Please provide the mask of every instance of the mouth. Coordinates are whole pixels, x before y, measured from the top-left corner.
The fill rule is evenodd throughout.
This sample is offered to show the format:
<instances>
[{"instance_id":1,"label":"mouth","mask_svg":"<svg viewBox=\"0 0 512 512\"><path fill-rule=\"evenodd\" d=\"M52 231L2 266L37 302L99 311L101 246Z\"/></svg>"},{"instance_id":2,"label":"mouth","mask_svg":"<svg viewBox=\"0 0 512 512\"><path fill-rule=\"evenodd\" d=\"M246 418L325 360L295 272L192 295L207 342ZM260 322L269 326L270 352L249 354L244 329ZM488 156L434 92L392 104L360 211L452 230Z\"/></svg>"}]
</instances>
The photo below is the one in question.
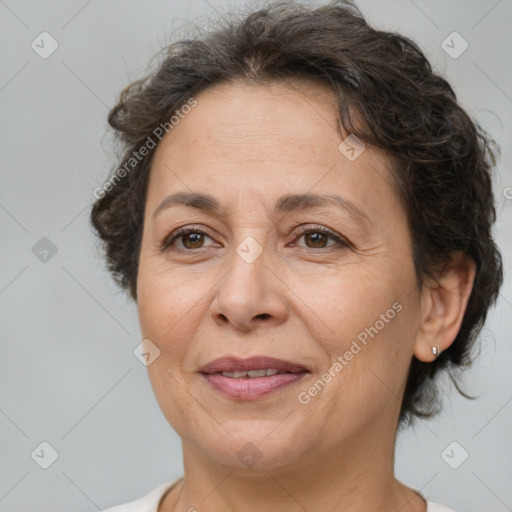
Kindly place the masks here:
<instances>
[{"instance_id":1,"label":"mouth","mask_svg":"<svg viewBox=\"0 0 512 512\"><path fill-rule=\"evenodd\" d=\"M233 357L226 357L217 359L203 366L199 371L214 390L227 397L240 400L255 400L266 396L274 392L297 382L311 371L299 364L265 356L260 356L247 359L241 359Z\"/></svg>"}]
</instances>

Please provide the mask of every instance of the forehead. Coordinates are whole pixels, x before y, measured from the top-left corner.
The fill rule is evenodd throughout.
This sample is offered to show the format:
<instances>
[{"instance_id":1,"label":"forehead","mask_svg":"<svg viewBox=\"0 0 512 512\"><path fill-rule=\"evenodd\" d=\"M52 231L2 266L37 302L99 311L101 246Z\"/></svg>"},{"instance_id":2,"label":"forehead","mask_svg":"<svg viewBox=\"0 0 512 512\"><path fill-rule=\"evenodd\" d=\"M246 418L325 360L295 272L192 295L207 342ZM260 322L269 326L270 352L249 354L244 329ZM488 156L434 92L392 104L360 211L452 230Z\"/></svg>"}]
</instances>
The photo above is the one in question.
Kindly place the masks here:
<instances>
[{"instance_id":1,"label":"forehead","mask_svg":"<svg viewBox=\"0 0 512 512\"><path fill-rule=\"evenodd\" d=\"M197 105L191 113L184 118L168 137L174 139L171 143L177 150L183 144L187 146L194 145L200 150L223 151L226 157L248 160L267 158L278 158L295 160L299 157L306 162L316 159L338 140L335 117L336 107L336 99L333 92L327 86L310 82L274 82L263 85L237 81L232 83L218 85L206 90L197 97Z\"/></svg>"},{"instance_id":2,"label":"forehead","mask_svg":"<svg viewBox=\"0 0 512 512\"><path fill-rule=\"evenodd\" d=\"M148 204L164 198L172 189L202 191L219 191L227 195L229 189L237 188L239 196L247 197L242 190L275 193L336 192L343 192L362 197L370 194L379 195L377 188L390 188L389 161L381 151L368 147L354 160L350 160L340 149L340 144L346 136L337 130L337 97L327 85L309 81L269 83L265 85L241 82L217 85L199 94L196 99L197 105L174 126L160 143L153 158L148 199Z\"/></svg>"}]
</instances>

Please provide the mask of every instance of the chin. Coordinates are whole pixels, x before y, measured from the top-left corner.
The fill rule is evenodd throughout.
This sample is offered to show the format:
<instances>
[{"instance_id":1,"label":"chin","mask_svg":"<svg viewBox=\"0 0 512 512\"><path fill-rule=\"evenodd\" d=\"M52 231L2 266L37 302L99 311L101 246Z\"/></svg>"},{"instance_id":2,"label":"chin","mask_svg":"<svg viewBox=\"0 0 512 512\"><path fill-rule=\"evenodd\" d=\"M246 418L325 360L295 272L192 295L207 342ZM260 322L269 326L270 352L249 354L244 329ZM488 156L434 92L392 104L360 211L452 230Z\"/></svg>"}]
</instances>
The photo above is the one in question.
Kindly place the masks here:
<instances>
[{"instance_id":1,"label":"chin","mask_svg":"<svg viewBox=\"0 0 512 512\"><path fill-rule=\"evenodd\" d=\"M212 431L199 433L191 437L189 432L187 443L191 443L200 452L215 464L231 469L242 470L256 474L260 471L274 471L284 467L294 461L298 462L307 450L311 442L311 438L307 436L302 437L299 432L283 431L278 428L273 433L266 422L255 421L252 425L242 422L237 423L238 431L232 428L230 432L231 436L226 433L219 437L218 432L212 436Z\"/></svg>"}]
</instances>

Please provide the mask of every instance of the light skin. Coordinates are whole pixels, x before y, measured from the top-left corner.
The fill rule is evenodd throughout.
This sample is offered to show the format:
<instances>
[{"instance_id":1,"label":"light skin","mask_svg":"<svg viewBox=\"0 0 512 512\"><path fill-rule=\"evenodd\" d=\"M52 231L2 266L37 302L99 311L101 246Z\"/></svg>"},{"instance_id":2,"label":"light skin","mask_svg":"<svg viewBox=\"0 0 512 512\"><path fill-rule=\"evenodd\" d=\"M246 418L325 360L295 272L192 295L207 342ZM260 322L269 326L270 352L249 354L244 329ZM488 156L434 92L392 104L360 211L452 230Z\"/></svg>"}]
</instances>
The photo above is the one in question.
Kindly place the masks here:
<instances>
[{"instance_id":1,"label":"light skin","mask_svg":"<svg viewBox=\"0 0 512 512\"><path fill-rule=\"evenodd\" d=\"M460 256L436 283L428 280L420 291L417 284L407 220L391 180L390 163L383 152L369 146L352 162L337 148L344 137L335 129L335 96L326 86L308 81L281 82L264 85L239 81L210 88L197 96L197 105L163 139L155 153L148 187L137 287L137 304L142 335L159 347L160 355L148 368L152 388L166 418L182 439L186 480L166 495L158 512L183 512L193 507L201 512L237 510L336 511L394 510L404 512L425 512L425 501L394 477L393 469L396 428L409 364L413 356L425 362L433 362L432 346L447 350L459 330L474 278L474 265ZM213 389L197 370L209 361L227 355L243 358L262 355L293 361L310 371L299 381L260 399L248 401L231 399ZM347 352L360 333L371 326L397 302L401 307L350 361L306 405L298 400L298 393L306 391ZM331 205L274 213L274 207L283 194L341 195L362 213ZM219 202L222 212L213 213L193 206L175 205L155 211L166 197L177 192L209 194ZM235 251L248 237L254 238L264 251L250 264ZM161 244L180 227L199 228L208 234L179 236L164 252ZM237 454L247 442L260 459L250 467ZM342 244L316 230L320 225L347 242Z\"/></svg>"}]
</instances>

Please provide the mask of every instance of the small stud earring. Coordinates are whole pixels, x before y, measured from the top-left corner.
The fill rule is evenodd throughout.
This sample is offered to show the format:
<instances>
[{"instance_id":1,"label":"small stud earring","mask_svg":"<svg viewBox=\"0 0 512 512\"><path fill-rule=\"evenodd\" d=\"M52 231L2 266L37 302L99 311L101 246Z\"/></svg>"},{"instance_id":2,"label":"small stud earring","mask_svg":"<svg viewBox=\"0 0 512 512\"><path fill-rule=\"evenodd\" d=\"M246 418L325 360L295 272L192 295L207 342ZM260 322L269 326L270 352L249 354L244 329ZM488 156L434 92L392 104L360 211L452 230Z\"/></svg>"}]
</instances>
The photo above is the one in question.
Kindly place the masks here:
<instances>
[{"instance_id":1,"label":"small stud earring","mask_svg":"<svg viewBox=\"0 0 512 512\"><path fill-rule=\"evenodd\" d=\"M437 358L440 353L440 351L437 346L432 346L432 354Z\"/></svg>"}]
</instances>

